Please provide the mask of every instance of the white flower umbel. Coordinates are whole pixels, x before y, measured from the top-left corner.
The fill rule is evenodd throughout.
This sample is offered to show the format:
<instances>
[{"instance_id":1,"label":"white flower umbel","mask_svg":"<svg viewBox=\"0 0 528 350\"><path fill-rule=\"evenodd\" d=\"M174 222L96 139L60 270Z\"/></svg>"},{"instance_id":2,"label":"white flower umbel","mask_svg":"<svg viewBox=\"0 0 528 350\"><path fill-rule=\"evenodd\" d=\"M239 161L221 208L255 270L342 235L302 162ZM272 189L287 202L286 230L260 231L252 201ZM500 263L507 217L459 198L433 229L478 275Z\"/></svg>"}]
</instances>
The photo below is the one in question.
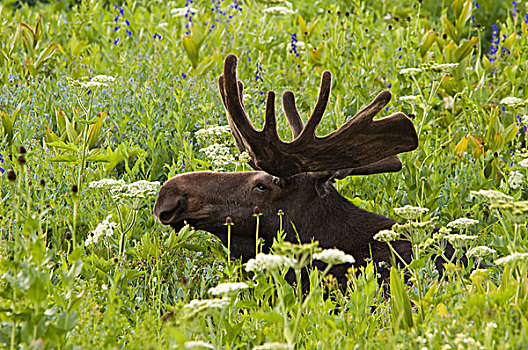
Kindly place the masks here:
<instances>
[{"instance_id":1,"label":"white flower umbel","mask_svg":"<svg viewBox=\"0 0 528 350\"><path fill-rule=\"evenodd\" d=\"M102 180L91 182L89 184L89 188L101 189L108 190L121 189L126 186L126 184L124 180L107 179L102 179Z\"/></svg>"},{"instance_id":2,"label":"white flower umbel","mask_svg":"<svg viewBox=\"0 0 528 350\"><path fill-rule=\"evenodd\" d=\"M470 258L472 257L477 258L483 258L490 255L494 254L496 251L493 249L486 246L477 246L467 251L466 255Z\"/></svg>"},{"instance_id":3,"label":"white flower umbel","mask_svg":"<svg viewBox=\"0 0 528 350\"><path fill-rule=\"evenodd\" d=\"M263 10L263 11L265 14L274 15L290 15L295 13L296 12L287 7L281 6L275 6L273 7L269 7Z\"/></svg>"},{"instance_id":4,"label":"white flower umbel","mask_svg":"<svg viewBox=\"0 0 528 350\"><path fill-rule=\"evenodd\" d=\"M422 72L422 69L418 68L404 68L399 71L399 74L406 75L408 75L413 76L418 74Z\"/></svg>"},{"instance_id":5,"label":"white flower umbel","mask_svg":"<svg viewBox=\"0 0 528 350\"><path fill-rule=\"evenodd\" d=\"M185 349L215 349L213 345L209 343L202 341L189 341L184 344Z\"/></svg>"},{"instance_id":6,"label":"white flower umbel","mask_svg":"<svg viewBox=\"0 0 528 350\"><path fill-rule=\"evenodd\" d=\"M508 179L508 184L511 189L516 190L520 189L522 187L524 178L523 174L518 171L512 171L509 176Z\"/></svg>"},{"instance_id":7,"label":"white flower umbel","mask_svg":"<svg viewBox=\"0 0 528 350\"><path fill-rule=\"evenodd\" d=\"M409 103L417 101L418 97L419 96L410 95L408 96L400 96L399 99L400 101Z\"/></svg>"},{"instance_id":8,"label":"white flower umbel","mask_svg":"<svg viewBox=\"0 0 528 350\"><path fill-rule=\"evenodd\" d=\"M354 263L355 259L351 255L347 254L340 250L336 249L326 249L318 253L313 254L313 258L333 265L345 263Z\"/></svg>"},{"instance_id":9,"label":"white flower umbel","mask_svg":"<svg viewBox=\"0 0 528 350\"><path fill-rule=\"evenodd\" d=\"M181 8L174 8L170 10L172 16L175 17L179 17L183 16L188 13L194 14L198 11L194 8L190 7L185 7Z\"/></svg>"},{"instance_id":10,"label":"white flower umbel","mask_svg":"<svg viewBox=\"0 0 528 350\"><path fill-rule=\"evenodd\" d=\"M428 213L430 209L420 207L416 207L408 205L405 206L401 208L395 208L394 210L395 214L405 219L410 220L415 220L421 218L421 216Z\"/></svg>"},{"instance_id":11,"label":"white flower umbel","mask_svg":"<svg viewBox=\"0 0 528 350\"><path fill-rule=\"evenodd\" d=\"M523 253L515 252L509 255L498 259L494 261L496 263L495 264L504 266L507 265L511 265L515 264L519 262L524 262L528 261L528 253Z\"/></svg>"},{"instance_id":12,"label":"white flower umbel","mask_svg":"<svg viewBox=\"0 0 528 350\"><path fill-rule=\"evenodd\" d=\"M231 133L229 125L222 126L210 126L206 128L196 131L195 135L199 140L211 142L217 142L224 143L231 140Z\"/></svg>"},{"instance_id":13,"label":"white flower umbel","mask_svg":"<svg viewBox=\"0 0 528 350\"><path fill-rule=\"evenodd\" d=\"M111 76L105 75L95 75L91 80L92 82L105 83L110 83L115 81L115 78Z\"/></svg>"},{"instance_id":14,"label":"white flower umbel","mask_svg":"<svg viewBox=\"0 0 528 350\"><path fill-rule=\"evenodd\" d=\"M151 197L156 196L159 191L160 186L160 182L150 182L145 180L141 180L136 182L129 184L125 187L123 192L120 194L124 198L130 198L139 199Z\"/></svg>"},{"instance_id":15,"label":"white flower umbel","mask_svg":"<svg viewBox=\"0 0 528 350\"><path fill-rule=\"evenodd\" d=\"M524 168L528 168L528 158L527 158L525 159L524 159L518 162L518 165Z\"/></svg>"},{"instance_id":16,"label":"white flower umbel","mask_svg":"<svg viewBox=\"0 0 528 350\"><path fill-rule=\"evenodd\" d=\"M272 343L265 343L261 345L255 346L254 345L253 350L293 350L294 348L294 344L291 344L274 342Z\"/></svg>"},{"instance_id":17,"label":"white flower umbel","mask_svg":"<svg viewBox=\"0 0 528 350\"><path fill-rule=\"evenodd\" d=\"M500 102L500 104L509 105L515 105L520 104L524 102L522 99L515 97L504 97Z\"/></svg>"},{"instance_id":18,"label":"white flower umbel","mask_svg":"<svg viewBox=\"0 0 528 350\"><path fill-rule=\"evenodd\" d=\"M460 218L448 223L447 226L449 228L454 228L460 230L465 229L471 226L473 226L479 223L479 221L477 220L466 218Z\"/></svg>"},{"instance_id":19,"label":"white flower umbel","mask_svg":"<svg viewBox=\"0 0 528 350\"><path fill-rule=\"evenodd\" d=\"M108 237L112 236L114 232L114 228L117 228L117 223L111 222L112 215L108 215L106 219L101 222L96 228L96 229L91 232L85 242L85 246L88 247L89 245L97 243L101 237Z\"/></svg>"},{"instance_id":20,"label":"white flower umbel","mask_svg":"<svg viewBox=\"0 0 528 350\"><path fill-rule=\"evenodd\" d=\"M399 233L396 232L392 230L382 230L375 234L373 238L378 241L383 242L389 242L397 240L399 237Z\"/></svg>"},{"instance_id":21,"label":"white flower umbel","mask_svg":"<svg viewBox=\"0 0 528 350\"><path fill-rule=\"evenodd\" d=\"M223 283L219 284L215 287L209 288L208 293L214 296L216 296L220 295L224 296L232 294L241 290L248 289L249 287L246 283L240 282L230 282L226 283Z\"/></svg>"},{"instance_id":22,"label":"white flower umbel","mask_svg":"<svg viewBox=\"0 0 528 350\"><path fill-rule=\"evenodd\" d=\"M476 240L479 237L475 235L454 234L453 234L450 234L444 237L456 248L462 248L466 247L469 242Z\"/></svg>"},{"instance_id":23,"label":"white flower umbel","mask_svg":"<svg viewBox=\"0 0 528 350\"><path fill-rule=\"evenodd\" d=\"M195 299L190 301L188 304L184 305L183 309L188 309L192 311L198 311L204 309L222 309L229 305L231 298L225 297L220 299L209 299L199 300Z\"/></svg>"},{"instance_id":24,"label":"white flower umbel","mask_svg":"<svg viewBox=\"0 0 528 350\"><path fill-rule=\"evenodd\" d=\"M498 191L494 190L480 190L478 191L472 191L470 192L472 196L474 196L482 198L489 203L506 202L512 201L513 197L510 196Z\"/></svg>"},{"instance_id":25,"label":"white flower umbel","mask_svg":"<svg viewBox=\"0 0 528 350\"><path fill-rule=\"evenodd\" d=\"M217 170L221 170L223 167L228 166L236 162L235 158L231 152L231 149L223 144L213 144L205 148L199 150L204 152L206 156L210 159L212 164Z\"/></svg>"},{"instance_id":26,"label":"white flower umbel","mask_svg":"<svg viewBox=\"0 0 528 350\"><path fill-rule=\"evenodd\" d=\"M254 259L250 259L246 264L246 271L262 271L266 270L270 271L272 270L276 270L280 268L288 268L292 267L297 264L297 260L284 256L278 255L259 253Z\"/></svg>"}]
</instances>

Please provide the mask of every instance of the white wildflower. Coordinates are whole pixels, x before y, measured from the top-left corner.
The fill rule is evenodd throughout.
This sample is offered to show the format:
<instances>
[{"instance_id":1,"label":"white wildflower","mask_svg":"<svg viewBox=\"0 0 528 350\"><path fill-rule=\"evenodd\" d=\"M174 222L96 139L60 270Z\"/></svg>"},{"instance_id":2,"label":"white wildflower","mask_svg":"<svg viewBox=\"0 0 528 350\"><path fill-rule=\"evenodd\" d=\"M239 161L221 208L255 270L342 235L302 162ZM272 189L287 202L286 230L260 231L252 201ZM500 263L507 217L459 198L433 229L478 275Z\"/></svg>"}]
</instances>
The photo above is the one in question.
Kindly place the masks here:
<instances>
[{"instance_id":1,"label":"white wildflower","mask_svg":"<svg viewBox=\"0 0 528 350\"><path fill-rule=\"evenodd\" d=\"M290 15L295 13L296 12L287 7L281 6L275 6L273 7L269 7L263 10L263 11L265 14L276 15Z\"/></svg>"},{"instance_id":2,"label":"white wildflower","mask_svg":"<svg viewBox=\"0 0 528 350\"><path fill-rule=\"evenodd\" d=\"M186 341L184 345L185 349L215 349L213 345L209 343L202 341Z\"/></svg>"},{"instance_id":3,"label":"white wildflower","mask_svg":"<svg viewBox=\"0 0 528 350\"><path fill-rule=\"evenodd\" d=\"M265 343L261 345L255 346L254 345L253 350L293 350L294 348L294 344L291 344L274 342L272 343Z\"/></svg>"},{"instance_id":4,"label":"white wildflower","mask_svg":"<svg viewBox=\"0 0 528 350\"><path fill-rule=\"evenodd\" d=\"M407 102L409 103L417 101L418 97L419 96L410 95L408 96L401 96L400 95L399 100L403 102Z\"/></svg>"},{"instance_id":5,"label":"white wildflower","mask_svg":"<svg viewBox=\"0 0 528 350\"><path fill-rule=\"evenodd\" d=\"M528 158L524 159L519 162L518 163L519 166L526 168L528 168Z\"/></svg>"},{"instance_id":6,"label":"white wildflower","mask_svg":"<svg viewBox=\"0 0 528 350\"><path fill-rule=\"evenodd\" d=\"M453 234L451 234L444 237L456 248L464 248L467 244L468 242L476 240L479 237L475 235L454 234Z\"/></svg>"},{"instance_id":7,"label":"white wildflower","mask_svg":"<svg viewBox=\"0 0 528 350\"><path fill-rule=\"evenodd\" d=\"M450 63L438 64L434 63L430 65L430 69L437 72L448 73L450 73L457 68L459 64L457 63Z\"/></svg>"},{"instance_id":8,"label":"white wildflower","mask_svg":"<svg viewBox=\"0 0 528 350\"><path fill-rule=\"evenodd\" d=\"M205 153L206 157L210 159L212 164L216 170L220 170L224 167L236 163L235 158L231 152L231 149L223 144L219 144L215 143L207 147L199 150Z\"/></svg>"},{"instance_id":9,"label":"white wildflower","mask_svg":"<svg viewBox=\"0 0 528 350\"><path fill-rule=\"evenodd\" d=\"M211 140L211 138L217 138L219 137L223 139L225 138L229 138L231 137L231 133L229 125L224 125L226 126L212 126L196 131L195 134L196 137L201 140Z\"/></svg>"},{"instance_id":10,"label":"white wildflower","mask_svg":"<svg viewBox=\"0 0 528 350\"><path fill-rule=\"evenodd\" d=\"M287 50L288 52L292 52L293 46L294 44L296 49L297 50L301 51L305 49L305 43L302 41L298 41L294 43L296 44L289 43L287 46Z\"/></svg>"},{"instance_id":11,"label":"white wildflower","mask_svg":"<svg viewBox=\"0 0 528 350\"><path fill-rule=\"evenodd\" d=\"M111 76L105 75L96 75L90 80L93 82L106 83L110 82L110 83L115 81L115 78Z\"/></svg>"},{"instance_id":12,"label":"white wildflower","mask_svg":"<svg viewBox=\"0 0 528 350\"><path fill-rule=\"evenodd\" d=\"M120 189L126 186L126 184L124 180L104 179L101 180L92 182L89 183L89 188L93 188L100 189L109 190Z\"/></svg>"},{"instance_id":13,"label":"white wildflower","mask_svg":"<svg viewBox=\"0 0 528 350\"><path fill-rule=\"evenodd\" d=\"M448 95L443 98L444 106L445 109L448 110L452 109L454 104L454 99L452 97Z\"/></svg>"},{"instance_id":14,"label":"white wildflower","mask_svg":"<svg viewBox=\"0 0 528 350\"><path fill-rule=\"evenodd\" d=\"M100 87L106 87L109 85L107 84L102 82L94 81L89 81L87 82L80 82L80 86L86 89L92 89Z\"/></svg>"},{"instance_id":15,"label":"white wildflower","mask_svg":"<svg viewBox=\"0 0 528 350\"><path fill-rule=\"evenodd\" d=\"M496 265L513 265L517 263L517 262L526 261L528 260L528 253L523 253L515 252L507 256L503 257L502 257L494 261Z\"/></svg>"},{"instance_id":16,"label":"white wildflower","mask_svg":"<svg viewBox=\"0 0 528 350\"><path fill-rule=\"evenodd\" d=\"M460 218L448 223L447 226L449 228L454 228L459 230L464 229L477 224L480 222L477 220L466 218Z\"/></svg>"},{"instance_id":17,"label":"white wildflower","mask_svg":"<svg viewBox=\"0 0 528 350\"><path fill-rule=\"evenodd\" d=\"M500 104L509 105L514 105L522 103L523 101L522 99L515 97L504 97L500 102Z\"/></svg>"},{"instance_id":18,"label":"white wildflower","mask_svg":"<svg viewBox=\"0 0 528 350\"><path fill-rule=\"evenodd\" d=\"M378 241L385 242L390 242L398 239L400 235L396 232L392 230L382 230L375 234L373 238Z\"/></svg>"},{"instance_id":19,"label":"white wildflower","mask_svg":"<svg viewBox=\"0 0 528 350\"><path fill-rule=\"evenodd\" d=\"M171 13L173 17L179 17L183 16L188 13L194 14L198 11L194 8L190 7L185 7L181 8L174 8L170 10Z\"/></svg>"},{"instance_id":20,"label":"white wildflower","mask_svg":"<svg viewBox=\"0 0 528 350\"><path fill-rule=\"evenodd\" d=\"M274 270L285 267L289 268L297 264L297 260L285 256L269 254L259 253L254 259L250 259L246 264L246 271L253 271Z\"/></svg>"},{"instance_id":21,"label":"white wildflower","mask_svg":"<svg viewBox=\"0 0 528 350\"><path fill-rule=\"evenodd\" d=\"M229 283L223 283L219 284L215 287L209 288L208 293L214 296L221 295L225 296L241 290L249 288L249 287L246 283L238 282L233 282Z\"/></svg>"},{"instance_id":22,"label":"white wildflower","mask_svg":"<svg viewBox=\"0 0 528 350\"><path fill-rule=\"evenodd\" d=\"M507 195L501 192L494 190L480 190L478 191L472 191L470 192L472 196L475 196L483 198L488 202L492 203L497 202L505 202L512 201L513 197Z\"/></svg>"},{"instance_id":23,"label":"white wildflower","mask_svg":"<svg viewBox=\"0 0 528 350\"><path fill-rule=\"evenodd\" d=\"M395 208L394 210L395 214L405 219L410 220L414 220L419 218L423 215L428 213L429 209L425 208L410 206L411 205L407 205L401 208Z\"/></svg>"},{"instance_id":24,"label":"white wildflower","mask_svg":"<svg viewBox=\"0 0 528 350\"><path fill-rule=\"evenodd\" d=\"M509 176L508 179L508 183L511 189L516 190L520 189L522 186L524 177L522 173L518 171L512 171Z\"/></svg>"},{"instance_id":25,"label":"white wildflower","mask_svg":"<svg viewBox=\"0 0 528 350\"><path fill-rule=\"evenodd\" d=\"M129 184L125 187L123 192L119 195L124 198L146 198L157 195L160 187L160 182L154 181L156 182L150 182L145 180L142 180Z\"/></svg>"},{"instance_id":26,"label":"white wildflower","mask_svg":"<svg viewBox=\"0 0 528 350\"><path fill-rule=\"evenodd\" d=\"M322 251L313 255L314 259L322 261L332 265L346 263L354 263L355 259L350 255L346 254L342 251L337 249L326 249Z\"/></svg>"},{"instance_id":27,"label":"white wildflower","mask_svg":"<svg viewBox=\"0 0 528 350\"><path fill-rule=\"evenodd\" d=\"M89 245L97 243L101 237L111 237L114 233L113 229L117 227L117 223L111 222L112 215L108 215L106 219L101 222L96 228L96 229L89 233L88 237L85 242L85 246L88 247Z\"/></svg>"},{"instance_id":28,"label":"white wildflower","mask_svg":"<svg viewBox=\"0 0 528 350\"><path fill-rule=\"evenodd\" d=\"M469 257L482 258L486 256L494 254L496 251L493 249L486 246L478 246L470 249L466 254Z\"/></svg>"},{"instance_id":29,"label":"white wildflower","mask_svg":"<svg viewBox=\"0 0 528 350\"><path fill-rule=\"evenodd\" d=\"M404 68L399 71L399 74L406 75L408 75L413 76L422 72L422 69L418 68Z\"/></svg>"},{"instance_id":30,"label":"white wildflower","mask_svg":"<svg viewBox=\"0 0 528 350\"><path fill-rule=\"evenodd\" d=\"M229 305L231 298L225 297L220 299L209 299L199 300L195 299L191 300L188 304L184 305L183 309L189 309L192 311L198 311L206 309L222 309Z\"/></svg>"}]
</instances>

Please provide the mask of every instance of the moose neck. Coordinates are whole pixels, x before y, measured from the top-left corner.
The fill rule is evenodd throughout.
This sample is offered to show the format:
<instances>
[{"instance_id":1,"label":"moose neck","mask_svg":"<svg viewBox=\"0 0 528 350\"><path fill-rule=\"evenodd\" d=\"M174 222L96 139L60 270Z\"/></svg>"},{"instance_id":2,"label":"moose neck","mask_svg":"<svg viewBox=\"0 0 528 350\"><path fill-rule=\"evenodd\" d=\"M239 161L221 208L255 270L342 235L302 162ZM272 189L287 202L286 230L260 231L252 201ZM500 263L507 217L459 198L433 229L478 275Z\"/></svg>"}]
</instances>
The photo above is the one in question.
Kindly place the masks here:
<instances>
[{"instance_id":1,"label":"moose neck","mask_svg":"<svg viewBox=\"0 0 528 350\"><path fill-rule=\"evenodd\" d=\"M303 220L299 222L294 222L296 228L299 233L302 242L308 242L313 238L318 240L322 248L337 248L349 253L355 253L356 257L360 253L364 253L367 258L369 255L369 244L373 242L373 236L381 230L391 228L395 221L385 217L359 208L338 193L336 189L330 184L325 185L326 194L316 202L303 205ZM296 238L288 236L289 239ZM290 236L293 229L291 229Z\"/></svg>"}]
</instances>

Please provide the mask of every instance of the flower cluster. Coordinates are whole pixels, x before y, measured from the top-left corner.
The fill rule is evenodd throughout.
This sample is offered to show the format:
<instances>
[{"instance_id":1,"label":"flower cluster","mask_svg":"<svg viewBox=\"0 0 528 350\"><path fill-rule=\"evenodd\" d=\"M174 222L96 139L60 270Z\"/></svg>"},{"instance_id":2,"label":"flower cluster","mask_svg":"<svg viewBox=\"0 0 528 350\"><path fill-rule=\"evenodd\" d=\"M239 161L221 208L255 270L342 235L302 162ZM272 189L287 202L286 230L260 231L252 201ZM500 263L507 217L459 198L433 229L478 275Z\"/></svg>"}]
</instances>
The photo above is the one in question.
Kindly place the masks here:
<instances>
[{"instance_id":1,"label":"flower cluster","mask_svg":"<svg viewBox=\"0 0 528 350\"><path fill-rule=\"evenodd\" d=\"M501 192L494 190L480 190L478 191L472 191L469 193L473 196L481 198L485 200L486 202L491 203L495 203L508 202L513 200L513 197L507 195Z\"/></svg>"},{"instance_id":2,"label":"flower cluster","mask_svg":"<svg viewBox=\"0 0 528 350\"><path fill-rule=\"evenodd\" d=\"M395 208L394 210L395 214L407 220L415 220L421 218L421 216L427 214L429 211L429 209L425 208L410 206L411 205L407 205L401 208Z\"/></svg>"},{"instance_id":3,"label":"flower cluster","mask_svg":"<svg viewBox=\"0 0 528 350\"><path fill-rule=\"evenodd\" d=\"M521 223L525 222L528 218L528 202L524 201L517 201L513 202L503 202L493 203L490 205L490 209L497 209L506 214L510 220L514 223Z\"/></svg>"},{"instance_id":4,"label":"flower cluster","mask_svg":"<svg viewBox=\"0 0 528 350\"><path fill-rule=\"evenodd\" d=\"M223 283L219 284L215 287L209 288L208 293L214 296L220 295L225 296L232 294L241 290L248 289L249 287L246 283L238 282L231 282L227 283Z\"/></svg>"},{"instance_id":5,"label":"flower cluster","mask_svg":"<svg viewBox=\"0 0 528 350\"><path fill-rule=\"evenodd\" d=\"M269 7L264 9L263 11L265 14L274 15L290 15L296 13L291 8L283 6L276 6L272 7ZM288 4L290 3L284 2Z\"/></svg>"},{"instance_id":6,"label":"flower cluster","mask_svg":"<svg viewBox=\"0 0 528 350\"><path fill-rule=\"evenodd\" d=\"M261 345L255 346L254 345L253 350L291 350L295 349L294 344L292 344L274 342L272 343L265 343Z\"/></svg>"},{"instance_id":7,"label":"flower cluster","mask_svg":"<svg viewBox=\"0 0 528 350\"><path fill-rule=\"evenodd\" d=\"M298 263L296 260L285 256L269 254L259 253L254 259L250 259L246 264L246 271L265 271L263 270L271 271L276 270L280 268L289 268L294 266Z\"/></svg>"},{"instance_id":8,"label":"flower cluster","mask_svg":"<svg viewBox=\"0 0 528 350\"><path fill-rule=\"evenodd\" d=\"M0 152L0 164L4 163L4 159L2 154ZM2 175L5 171L0 165L0 172Z\"/></svg>"},{"instance_id":9,"label":"flower cluster","mask_svg":"<svg viewBox=\"0 0 528 350\"><path fill-rule=\"evenodd\" d=\"M477 220L466 218L460 218L448 223L447 226L449 228L454 228L460 230L465 229L471 226L475 225L479 223L479 221Z\"/></svg>"},{"instance_id":10,"label":"flower cluster","mask_svg":"<svg viewBox=\"0 0 528 350\"><path fill-rule=\"evenodd\" d=\"M199 130L195 132L195 136L201 141L205 141L230 145L232 144L232 141L230 127L227 125L223 126L210 126L206 128Z\"/></svg>"},{"instance_id":11,"label":"flower cluster","mask_svg":"<svg viewBox=\"0 0 528 350\"><path fill-rule=\"evenodd\" d=\"M493 262L498 265L514 265L520 262L524 262L528 261L528 253L523 253L515 252L509 255L498 259Z\"/></svg>"},{"instance_id":12,"label":"flower cluster","mask_svg":"<svg viewBox=\"0 0 528 350\"><path fill-rule=\"evenodd\" d=\"M159 192L160 182L152 182L141 180L127 185L124 180L102 179L102 180L91 182L89 184L89 188L92 188L109 191L114 200L131 199L141 199L154 196Z\"/></svg>"},{"instance_id":13,"label":"flower cluster","mask_svg":"<svg viewBox=\"0 0 528 350\"><path fill-rule=\"evenodd\" d=\"M520 189L522 186L524 177L522 173L518 171L512 171L509 176L508 179L508 184L511 189L516 190Z\"/></svg>"},{"instance_id":14,"label":"flower cluster","mask_svg":"<svg viewBox=\"0 0 528 350\"><path fill-rule=\"evenodd\" d=\"M466 255L470 258L472 257L477 258L482 258L493 254L497 252L493 249L486 246L476 246L478 247L474 247L467 251Z\"/></svg>"},{"instance_id":15,"label":"flower cluster","mask_svg":"<svg viewBox=\"0 0 528 350\"><path fill-rule=\"evenodd\" d=\"M492 43L489 50L488 55L490 62L493 63L495 62L495 57L499 47L500 41L499 29L497 24L493 24L495 25L492 25Z\"/></svg>"},{"instance_id":16,"label":"flower cluster","mask_svg":"<svg viewBox=\"0 0 528 350\"><path fill-rule=\"evenodd\" d=\"M322 251L314 254L313 257L314 259L322 261L332 265L347 263L355 263L355 259L351 255L347 254L340 250L336 249L326 249Z\"/></svg>"},{"instance_id":17,"label":"flower cluster","mask_svg":"<svg viewBox=\"0 0 528 350\"><path fill-rule=\"evenodd\" d=\"M111 237L114 232L114 228L117 228L117 223L111 222L112 215L108 215L106 219L101 222L96 228L96 229L89 233L88 237L85 242L85 246L87 247L98 242L101 237Z\"/></svg>"},{"instance_id":18,"label":"flower cluster","mask_svg":"<svg viewBox=\"0 0 528 350\"><path fill-rule=\"evenodd\" d=\"M444 237L456 248L459 249L465 248L469 242L474 241L479 237L475 235L454 234L450 234Z\"/></svg>"},{"instance_id":19,"label":"flower cluster","mask_svg":"<svg viewBox=\"0 0 528 350\"><path fill-rule=\"evenodd\" d=\"M114 3L114 9L119 11L114 19L115 24L114 31L116 33L118 33L123 25L124 29L125 27L126 34L128 37L132 37L132 33L130 29L129 30L130 25L130 21L126 18L124 16L124 11L122 6L118 6ZM118 35L114 41L114 45L116 45L117 46L120 40L119 36ZM124 19L124 24L122 21L120 25L120 18Z\"/></svg>"},{"instance_id":20,"label":"flower cluster","mask_svg":"<svg viewBox=\"0 0 528 350\"><path fill-rule=\"evenodd\" d=\"M509 105L516 105L521 104L526 102L519 98L510 96L503 98L500 102L500 104Z\"/></svg>"},{"instance_id":21,"label":"flower cluster","mask_svg":"<svg viewBox=\"0 0 528 350\"><path fill-rule=\"evenodd\" d=\"M215 348L212 344L202 341L186 341L184 345L185 349L215 349Z\"/></svg>"},{"instance_id":22,"label":"flower cluster","mask_svg":"<svg viewBox=\"0 0 528 350\"><path fill-rule=\"evenodd\" d=\"M382 230L375 234L373 238L378 241L385 242L390 242L399 239L399 233L396 232L392 230Z\"/></svg>"}]
</instances>

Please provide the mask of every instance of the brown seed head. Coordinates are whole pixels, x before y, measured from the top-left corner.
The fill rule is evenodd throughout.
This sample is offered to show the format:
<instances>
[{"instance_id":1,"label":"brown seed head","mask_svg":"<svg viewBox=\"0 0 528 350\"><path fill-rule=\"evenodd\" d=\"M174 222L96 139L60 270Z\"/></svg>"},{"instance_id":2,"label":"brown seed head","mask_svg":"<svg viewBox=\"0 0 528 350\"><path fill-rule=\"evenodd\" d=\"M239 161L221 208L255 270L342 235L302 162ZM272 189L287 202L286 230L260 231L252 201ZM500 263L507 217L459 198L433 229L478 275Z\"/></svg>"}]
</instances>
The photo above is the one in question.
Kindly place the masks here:
<instances>
[{"instance_id":1,"label":"brown seed head","mask_svg":"<svg viewBox=\"0 0 528 350\"><path fill-rule=\"evenodd\" d=\"M17 177L15 171L13 169L9 169L7 172L7 179L10 181L15 181Z\"/></svg>"},{"instance_id":2,"label":"brown seed head","mask_svg":"<svg viewBox=\"0 0 528 350\"><path fill-rule=\"evenodd\" d=\"M26 150L24 146L20 146L19 149L19 153L21 154L25 154L26 152Z\"/></svg>"},{"instance_id":3,"label":"brown seed head","mask_svg":"<svg viewBox=\"0 0 528 350\"><path fill-rule=\"evenodd\" d=\"M73 193L77 193L78 191L78 187L75 183L73 186L72 184L71 192Z\"/></svg>"},{"instance_id":4,"label":"brown seed head","mask_svg":"<svg viewBox=\"0 0 528 350\"><path fill-rule=\"evenodd\" d=\"M17 161L19 164L24 165L26 162L26 160L23 154L21 154L17 159Z\"/></svg>"}]
</instances>

